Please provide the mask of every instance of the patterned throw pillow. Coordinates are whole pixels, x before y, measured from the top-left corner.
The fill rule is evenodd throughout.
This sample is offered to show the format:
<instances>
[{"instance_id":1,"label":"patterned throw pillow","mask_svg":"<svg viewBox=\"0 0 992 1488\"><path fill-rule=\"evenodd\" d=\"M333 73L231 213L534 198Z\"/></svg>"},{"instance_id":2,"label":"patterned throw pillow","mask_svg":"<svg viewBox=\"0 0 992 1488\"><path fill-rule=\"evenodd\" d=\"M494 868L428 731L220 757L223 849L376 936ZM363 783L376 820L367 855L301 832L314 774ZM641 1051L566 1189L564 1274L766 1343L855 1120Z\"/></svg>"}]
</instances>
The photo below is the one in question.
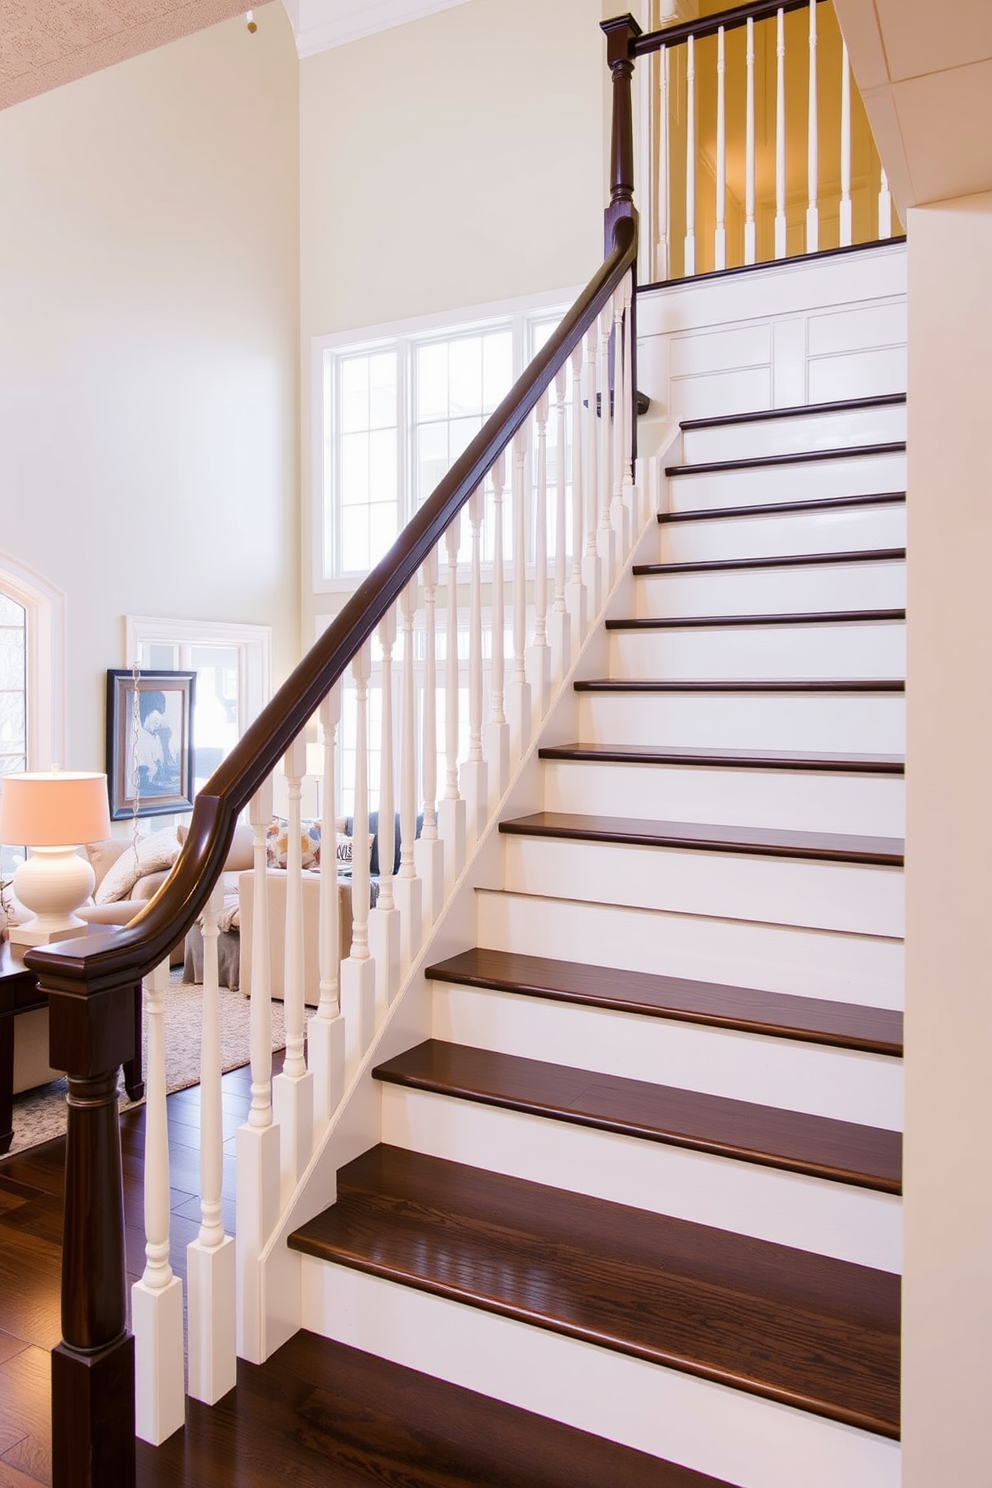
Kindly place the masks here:
<instances>
[{"instance_id":1,"label":"patterned throw pillow","mask_svg":"<svg viewBox=\"0 0 992 1488\"><path fill-rule=\"evenodd\" d=\"M267 834L267 867L286 870L288 857L288 822L284 818L274 817L269 826ZM320 863L321 825L319 820L303 819L301 823L301 845L302 865L303 869L317 869Z\"/></svg>"},{"instance_id":2,"label":"patterned throw pillow","mask_svg":"<svg viewBox=\"0 0 992 1488\"><path fill-rule=\"evenodd\" d=\"M336 855L338 872L346 874L353 872L353 860L354 838L339 830L336 835ZM368 835L368 853L370 862L375 838L373 833Z\"/></svg>"}]
</instances>

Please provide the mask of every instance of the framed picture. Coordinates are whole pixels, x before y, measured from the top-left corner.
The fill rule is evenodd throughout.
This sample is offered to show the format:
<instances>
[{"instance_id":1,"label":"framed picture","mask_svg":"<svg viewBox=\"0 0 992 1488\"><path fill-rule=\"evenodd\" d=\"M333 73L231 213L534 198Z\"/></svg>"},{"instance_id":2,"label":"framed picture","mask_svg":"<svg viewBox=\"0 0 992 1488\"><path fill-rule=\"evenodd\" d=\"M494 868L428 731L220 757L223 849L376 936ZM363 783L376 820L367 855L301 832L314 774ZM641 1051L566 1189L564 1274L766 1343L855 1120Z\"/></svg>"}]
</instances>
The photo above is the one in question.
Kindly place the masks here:
<instances>
[{"instance_id":1,"label":"framed picture","mask_svg":"<svg viewBox=\"0 0 992 1488\"><path fill-rule=\"evenodd\" d=\"M193 805L193 741L192 724L195 672L140 670L135 687L135 672L121 669L107 672L107 769L111 816L114 820L137 816L149 816L190 811Z\"/></svg>"}]
</instances>

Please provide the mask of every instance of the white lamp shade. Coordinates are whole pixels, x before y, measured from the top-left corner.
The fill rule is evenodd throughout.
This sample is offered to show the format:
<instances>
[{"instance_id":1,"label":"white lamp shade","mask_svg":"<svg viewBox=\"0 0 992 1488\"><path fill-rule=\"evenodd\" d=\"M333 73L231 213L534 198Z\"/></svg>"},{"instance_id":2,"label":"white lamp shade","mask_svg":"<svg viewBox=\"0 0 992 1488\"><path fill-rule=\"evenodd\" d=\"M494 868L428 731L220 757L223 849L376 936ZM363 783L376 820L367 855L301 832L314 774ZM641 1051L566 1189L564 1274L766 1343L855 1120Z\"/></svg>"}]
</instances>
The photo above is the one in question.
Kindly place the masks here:
<instances>
[{"instance_id":1,"label":"white lamp shade","mask_svg":"<svg viewBox=\"0 0 992 1488\"><path fill-rule=\"evenodd\" d=\"M15 774L4 776L0 793L0 840L9 845L24 845L36 848L91 843L111 836L106 774L57 771Z\"/></svg>"}]
</instances>

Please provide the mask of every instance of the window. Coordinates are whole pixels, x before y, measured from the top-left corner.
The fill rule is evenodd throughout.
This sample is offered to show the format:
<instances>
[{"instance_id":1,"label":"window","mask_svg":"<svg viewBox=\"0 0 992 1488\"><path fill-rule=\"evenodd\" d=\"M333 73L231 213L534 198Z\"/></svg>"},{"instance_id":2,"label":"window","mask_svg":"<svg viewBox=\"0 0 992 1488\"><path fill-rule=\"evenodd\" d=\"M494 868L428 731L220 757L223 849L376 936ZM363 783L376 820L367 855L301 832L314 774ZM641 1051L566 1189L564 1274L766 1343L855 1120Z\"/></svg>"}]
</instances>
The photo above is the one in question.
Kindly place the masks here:
<instances>
[{"instance_id":1,"label":"window","mask_svg":"<svg viewBox=\"0 0 992 1488\"><path fill-rule=\"evenodd\" d=\"M317 497L316 589L348 586L375 565L512 386L513 381L551 333L573 296L566 294L436 321L370 331L356 336L323 338L316 343L315 383L320 401L317 424L321 431L314 486ZM491 550L491 533L484 534L484 555ZM467 534L463 529L462 550L467 557Z\"/></svg>"}]
</instances>

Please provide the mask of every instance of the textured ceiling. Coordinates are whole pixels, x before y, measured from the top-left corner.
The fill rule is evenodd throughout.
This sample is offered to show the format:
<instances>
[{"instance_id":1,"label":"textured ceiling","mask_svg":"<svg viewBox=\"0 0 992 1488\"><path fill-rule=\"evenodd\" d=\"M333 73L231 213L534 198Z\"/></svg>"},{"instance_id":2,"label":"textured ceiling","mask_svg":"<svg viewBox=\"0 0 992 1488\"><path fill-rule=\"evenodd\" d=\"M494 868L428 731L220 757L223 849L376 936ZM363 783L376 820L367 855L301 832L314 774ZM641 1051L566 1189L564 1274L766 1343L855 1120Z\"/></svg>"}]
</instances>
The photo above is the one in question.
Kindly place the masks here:
<instances>
[{"instance_id":1,"label":"textured ceiling","mask_svg":"<svg viewBox=\"0 0 992 1488\"><path fill-rule=\"evenodd\" d=\"M0 0L0 109L240 14L247 8L242 0Z\"/></svg>"}]
</instances>

